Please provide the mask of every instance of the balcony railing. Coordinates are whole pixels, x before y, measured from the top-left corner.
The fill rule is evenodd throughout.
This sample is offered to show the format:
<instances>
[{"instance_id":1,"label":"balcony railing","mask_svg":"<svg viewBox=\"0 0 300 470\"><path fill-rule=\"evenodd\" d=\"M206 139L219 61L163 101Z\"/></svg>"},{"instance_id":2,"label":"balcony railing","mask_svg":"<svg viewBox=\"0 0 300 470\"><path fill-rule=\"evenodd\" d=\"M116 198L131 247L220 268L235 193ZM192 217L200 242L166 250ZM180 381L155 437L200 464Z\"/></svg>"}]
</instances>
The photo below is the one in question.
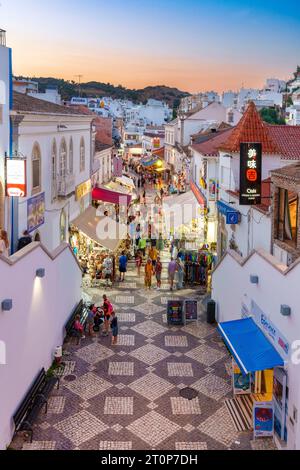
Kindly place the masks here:
<instances>
[{"instance_id":1,"label":"balcony railing","mask_svg":"<svg viewBox=\"0 0 300 470\"><path fill-rule=\"evenodd\" d=\"M1 29L0 30L0 46L6 46L6 31Z\"/></svg>"},{"instance_id":2,"label":"balcony railing","mask_svg":"<svg viewBox=\"0 0 300 470\"><path fill-rule=\"evenodd\" d=\"M75 175L66 175L64 176L58 176L57 181L57 196L60 197L67 197L72 194L75 190Z\"/></svg>"}]
</instances>

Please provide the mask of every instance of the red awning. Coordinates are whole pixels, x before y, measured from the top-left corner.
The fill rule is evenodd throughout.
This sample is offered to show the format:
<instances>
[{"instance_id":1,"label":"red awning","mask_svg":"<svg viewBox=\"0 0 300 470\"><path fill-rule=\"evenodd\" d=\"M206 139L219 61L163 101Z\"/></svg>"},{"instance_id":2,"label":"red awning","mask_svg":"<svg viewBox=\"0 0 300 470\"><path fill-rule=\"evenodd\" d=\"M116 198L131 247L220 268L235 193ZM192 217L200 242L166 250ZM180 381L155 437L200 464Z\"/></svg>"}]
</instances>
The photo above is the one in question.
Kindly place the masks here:
<instances>
[{"instance_id":1,"label":"red awning","mask_svg":"<svg viewBox=\"0 0 300 470\"><path fill-rule=\"evenodd\" d=\"M110 203L114 204L125 205L129 206L131 202L132 196L120 193L106 189L102 188L95 188L92 192L92 199L96 201L101 201Z\"/></svg>"},{"instance_id":2,"label":"red awning","mask_svg":"<svg viewBox=\"0 0 300 470\"><path fill-rule=\"evenodd\" d=\"M191 189L198 202L200 206L206 207L207 205L206 199L200 190L196 185L195 183L191 182L190 187L191 185Z\"/></svg>"}]
</instances>

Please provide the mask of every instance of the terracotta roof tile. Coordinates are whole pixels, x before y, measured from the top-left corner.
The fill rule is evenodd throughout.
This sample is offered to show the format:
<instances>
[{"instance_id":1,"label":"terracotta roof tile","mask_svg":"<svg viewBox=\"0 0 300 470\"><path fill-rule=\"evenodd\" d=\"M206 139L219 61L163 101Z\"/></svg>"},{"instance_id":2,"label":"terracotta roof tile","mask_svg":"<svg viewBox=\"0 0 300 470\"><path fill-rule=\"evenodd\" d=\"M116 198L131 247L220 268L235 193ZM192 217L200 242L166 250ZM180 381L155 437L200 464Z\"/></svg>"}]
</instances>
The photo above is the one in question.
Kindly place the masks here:
<instances>
[{"instance_id":1,"label":"terracotta roof tile","mask_svg":"<svg viewBox=\"0 0 300 470\"><path fill-rule=\"evenodd\" d=\"M30 113L48 114L69 115L79 115L83 116L81 111L65 106L58 105L17 92L13 91L13 110L17 112Z\"/></svg>"},{"instance_id":2,"label":"terracotta roof tile","mask_svg":"<svg viewBox=\"0 0 300 470\"><path fill-rule=\"evenodd\" d=\"M229 139L235 128L231 128L213 134L207 135L202 135L202 142L192 144L192 149L200 153L205 156L218 156L218 151L220 147L225 142Z\"/></svg>"},{"instance_id":3,"label":"terracotta roof tile","mask_svg":"<svg viewBox=\"0 0 300 470\"><path fill-rule=\"evenodd\" d=\"M264 155L265 154L280 154L280 150L268 131L268 127L266 123L264 123L253 102L250 102L248 107L244 115L227 140L219 149L231 152L240 152L240 144L243 142L261 142Z\"/></svg>"},{"instance_id":4,"label":"terracotta roof tile","mask_svg":"<svg viewBox=\"0 0 300 470\"><path fill-rule=\"evenodd\" d=\"M283 159L290 160L300 160L300 126L274 125L267 124L267 128L272 139L278 147L280 151L280 155L282 155Z\"/></svg>"}]
</instances>

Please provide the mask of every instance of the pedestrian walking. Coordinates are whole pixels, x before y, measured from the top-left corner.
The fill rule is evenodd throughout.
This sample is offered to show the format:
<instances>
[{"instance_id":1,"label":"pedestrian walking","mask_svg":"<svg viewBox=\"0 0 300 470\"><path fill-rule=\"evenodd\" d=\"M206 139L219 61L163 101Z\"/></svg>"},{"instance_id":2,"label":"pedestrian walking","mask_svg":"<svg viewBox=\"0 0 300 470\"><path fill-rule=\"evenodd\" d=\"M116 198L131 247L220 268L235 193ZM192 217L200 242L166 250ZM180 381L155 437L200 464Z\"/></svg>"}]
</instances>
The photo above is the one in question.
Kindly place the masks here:
<instances>
[{"instance_id":1,"label":"pedestrian walking","mask_svg":"<svg viewBox=\"0 0 300 470\"><path fill-rule=\"evenodd\" d=\"M0 255L5 257L9 257L9 242L7 232L3 230L1 230L0 233Z\"/></svg>"},{"instance_id":2,"label":"pedestrian walking","mask_svg":"<svg viewBox=\"0 0 300 470\"><path fill-rule=\"evenodd\" d=\"M74 328L75 331L78 339L78 344L80 343L80 339L85 339L84 330L84 326L81 324L80 319L80 315L77 315L75 319Z\"/></svg>"},{"instance_id":3,"label":"pedestrian walking","mask_svg":"<svg viewBox=\"0 0 300 470\"><path fill-rule=\"evenodd\" d=\"M146 192L144 189L143 196L143 204L146 205Z\"/></svg>"},{"instance_id":4,"label":"pedestrian walking","mask_svg":"<svg viewBox=\"0 0 300 470\"><path fill-rule=\"evenodd\" d=\"M94 336L94 332L93 327L94 327L95 311L95 306L93 305L91 305L89 309L88 317L87 318L88 334L91 338L92 337Z\"/></svg>"},{"instance_id":5,"label":"pedestrian walking","mask_svg":"<svg viewBox=\"0 0 300 470\"><path fill-rule=\"evenodd\" d=\"M111 286L113 283L113 262L109 254L108 254L103 263L103 271L104 277L106 281L106 286L108 289L109 285L109 279L111 282Z\"/></svg>"},{"instance_id":6,"label":"pedestrian walking","mask_svg":"<svg viewBox=\"0 0 300 470\"><path fill-rule=\"evenodd\" d=\"M103 303L104 321L104 325L103 334L104 336L108 336L109 332L109 328L110 326L109 322L110 322L111 315L114 310L113 306L109 300L106 295L103 295Z\"/></svg>"},{"instance_id":7,"label":"pedestrian walking","mask_svg":"<svg viewBox=\"0 0 300 470\"><path fill-rule=\"evenodd\" d=\"M112 334L112 342L111 344L112 346L117 345L118 341L118 319L115 312L113 311L111 315L111 320L110 322Z\"/></svg>"},{"instance_id":8,"label":"pedestrian walking","mask_svg":"<svg viewBox=\"0 0 300 470\"><path fill-rule=\"evenodd\" d=\"M171 261L169 264L168 269L168 273L170 286L170 290L173 291L174 287L175 274L177 270L177 264L173 257L172 259L171 257Z\"/></svg>"},{"instance_id":9,"label":"pedestrian walking","mask_svg":"<svg viewBox=\"0 0 300 470\"><path fill-rule=\"evenodd\" d=\"M155 268L155 273L157 284L157 289L160 290L161 286L161 281L162 269L162 265L160 257L158 257L157 260L156 264L154 270Z\"/></svg>"},{"instance_id":10,"label":"pedestrian walking","mask_svg":"<svg viewBox=\"0 0 300 470\"><path fill-rule=\"evenodd\" d=\"M125 253L125 251L123 251L121 256L119 259L119 266L120 278L120 282L124 282L125 280L125 274L127 271L127 267L128 259Z\"/></svg>"},{"instance_id":11,"label":"pedestrian walking","mask_svg":"<svg viewBox=\"0 0 300 470\"><path fill-rule=\"evenodd\" d=\"M142 255L140 251L138 251L136 257L136 261L137 273L140 278L141 273L141 269L143 261L143 259Z\"/></svg>"},{"instance_id":12,"label":"pedestrian walking","mask_svg":"<svg viewBox=\"0 0 300 470\"><path fill-rule=\"evenodd\" d=\"M152 246L151 247L149 251L149 258L150 258L152 262L153 270L155 270L155 268L158 256L158 252L156 247Z\"/></svg>"},{"instance_id":13,"label":"pedestrian walking","mask_svg":"<svg viewBox=\"0 0 300 470\"><path fill-rule=\"evenodd\" d=\"M151 289L152 283L153 268L151 259L149 258L146 264L145 269L145 287Z\"/></svg>"},{"instance_id":14,"label":"pedestrian walking","mask_svg":"<svg viewBox=\"0 0 300 470\"><path fill-rule=\"evenodd\" d=\"M143 257L145 257L146 253L147 241L144 237L140 239L139 244L139 248L143 254Z\"/></svg>"},{"instance_id":15,"label":"pedestrian walking","mask_svg":"<svg viewBox=\"0 0 300 470\"><path fill-rule=\"evenodd\" d=\"M176 263L177 265L176 271L177 273L177 289L183 289L184 274L185 270L185 266L181 258L179 256Z\"/></svg>"}]
</instances>

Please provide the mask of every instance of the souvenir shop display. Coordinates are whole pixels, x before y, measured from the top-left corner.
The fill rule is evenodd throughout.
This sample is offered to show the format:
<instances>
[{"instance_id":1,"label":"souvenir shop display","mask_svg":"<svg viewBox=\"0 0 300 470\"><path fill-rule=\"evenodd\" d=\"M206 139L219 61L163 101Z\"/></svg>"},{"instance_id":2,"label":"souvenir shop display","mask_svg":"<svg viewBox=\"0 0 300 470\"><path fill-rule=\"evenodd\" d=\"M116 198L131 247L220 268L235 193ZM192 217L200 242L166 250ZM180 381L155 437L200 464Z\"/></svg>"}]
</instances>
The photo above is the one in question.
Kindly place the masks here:
<instances>
[{"instance_id":1,"label":"souvenir shop display","mask_svg":"<svg viewBox=\"0 0 300 470\"><path fill-rule=\"evenodd\" d=\"M184 255L185 269L185 285L199 285L203 287L207 287L209 283L209 274L212 269L214 260L214 256L211 252L207 250L189 251L186 250L183 254Z\"/></svg>"}]
</instances>

